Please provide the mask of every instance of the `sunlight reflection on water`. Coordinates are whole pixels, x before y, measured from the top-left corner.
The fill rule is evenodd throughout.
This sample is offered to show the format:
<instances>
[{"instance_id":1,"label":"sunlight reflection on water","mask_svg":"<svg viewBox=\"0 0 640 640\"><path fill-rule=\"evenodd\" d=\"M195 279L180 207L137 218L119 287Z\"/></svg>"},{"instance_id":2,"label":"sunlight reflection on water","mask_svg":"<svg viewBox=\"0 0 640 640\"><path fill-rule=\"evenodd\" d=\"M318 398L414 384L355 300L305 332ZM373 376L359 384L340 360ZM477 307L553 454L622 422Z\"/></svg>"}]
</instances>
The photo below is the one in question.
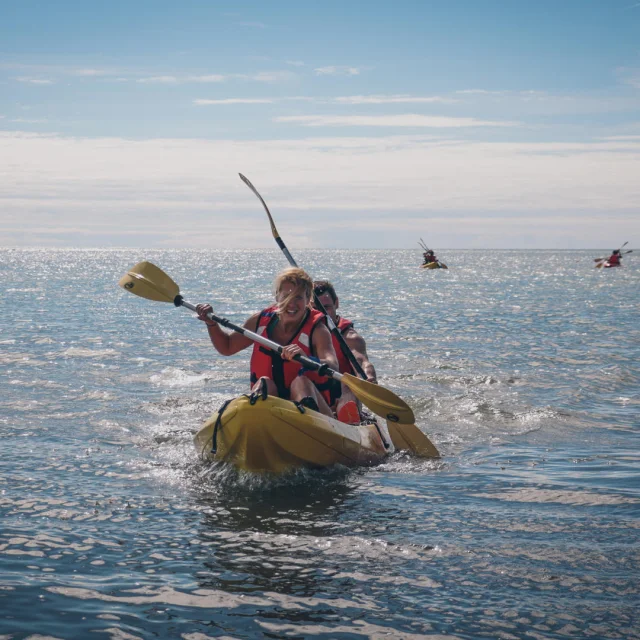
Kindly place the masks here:
<instances>
[{"instance_id":1,"label":"sunlight reflection on water","mask_svg":"<svg viewBox=\"0 0 640 640\"><path fill-rule=\"evenodd\" d=\"M297 258L315 275L329 276L337 286L342 309L366 337L383 385L405 397L445 458L421 462L399 452L375 469L302 471L280 478L261 477L201 463L190 439L203 420L225 400L248 388L247 353L223 359L212 350L202 326L185 311L132 298L115 286L123 272L142 257L155 261L177 280L190 301L208 301L235 323L269 303L271 281L284 260L278 251L1 251L0 265L7 309L2 320L0 428L4 454L0 458L0 635L82 638L98 631L114 637L374 637L411 638L640 637L636 616L640 503L637 396L640 348L637 296L638 270L630 263L613 274L593 270L588 252L444 252L449 271L419 270L419 251L305 251Z\"/></svg>"}]
</instances>

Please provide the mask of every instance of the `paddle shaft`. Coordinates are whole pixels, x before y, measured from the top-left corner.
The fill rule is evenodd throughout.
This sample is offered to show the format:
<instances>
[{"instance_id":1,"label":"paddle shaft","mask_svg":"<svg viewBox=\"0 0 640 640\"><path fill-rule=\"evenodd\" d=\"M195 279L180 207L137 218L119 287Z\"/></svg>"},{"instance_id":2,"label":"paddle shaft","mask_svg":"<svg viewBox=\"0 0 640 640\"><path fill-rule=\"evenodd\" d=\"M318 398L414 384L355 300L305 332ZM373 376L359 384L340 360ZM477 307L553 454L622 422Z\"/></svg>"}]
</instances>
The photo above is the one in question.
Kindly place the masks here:
<instances>
[{"instance_id":1,"label":"paddle shaft","mask_svg":"<svg viewBox=\"0 0 640 640\"><path fill-rule=\"evenodd\" d=\"M362 379L366 380L367 376L339 330L314 291L314 303L317 309L325 315L328 327L332 335L336 337L342 351L349 361L353 369ZM296 262L290 253L284 242L280 237L270 212L264 200L257 190L247 178L243 174L239 174L240 177L258 198L262 204L268 216L273 236L291 266L298 267Z\"/></svg>"},{"instance_id":2,"label":"paddle shaft","mask_svg":"<svg viewBox=\"0 0 640 640\"><path fill-rule=\"evenodd\" d=\"M213 312L209 312L206 317L221 325L245 336L253 341L258 343L276 352L281 355L283 350L283 346L258 334L237 325L222 317L216 316ZM316 361L302 354L296 354L293 359L299 361L307 369L316 371L320 374L340 380L343 378L343 374L333 370L326 365ZM174 301L175 306L183 306L193 311L197 311L196 306L183 299L182 295L178 295Z\"/></svg>"}]
</instances>

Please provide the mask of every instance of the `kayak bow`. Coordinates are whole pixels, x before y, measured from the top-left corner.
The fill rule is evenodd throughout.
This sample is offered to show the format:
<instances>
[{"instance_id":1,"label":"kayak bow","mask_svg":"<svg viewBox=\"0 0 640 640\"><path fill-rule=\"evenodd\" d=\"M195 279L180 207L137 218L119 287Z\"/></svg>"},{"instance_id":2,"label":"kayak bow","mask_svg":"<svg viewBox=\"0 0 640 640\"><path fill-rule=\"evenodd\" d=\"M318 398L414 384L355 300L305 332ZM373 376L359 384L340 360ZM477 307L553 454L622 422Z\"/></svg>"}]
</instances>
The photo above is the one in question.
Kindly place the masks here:
<instances>
[{"instance_id":1,"label":"kayak bow","mask_svg":"<svg viewBox=\"0 0 640 640\"><path fill-rule=\"evenodd\" d=\"M385 448L375 424L348 425L309 409L304 409L304 413L292 402L272 396L252 402L249 396L244 395L236 398L209 418L194 438L194 445L205 460L227 462L245 471L280 473L297 468L321 468L339 464L350 467L375 465L383 461L391 451ZM386 425L378 423L386 432ZM389 433L384 435L389 441Z\"/></svg>"}]
</instances>

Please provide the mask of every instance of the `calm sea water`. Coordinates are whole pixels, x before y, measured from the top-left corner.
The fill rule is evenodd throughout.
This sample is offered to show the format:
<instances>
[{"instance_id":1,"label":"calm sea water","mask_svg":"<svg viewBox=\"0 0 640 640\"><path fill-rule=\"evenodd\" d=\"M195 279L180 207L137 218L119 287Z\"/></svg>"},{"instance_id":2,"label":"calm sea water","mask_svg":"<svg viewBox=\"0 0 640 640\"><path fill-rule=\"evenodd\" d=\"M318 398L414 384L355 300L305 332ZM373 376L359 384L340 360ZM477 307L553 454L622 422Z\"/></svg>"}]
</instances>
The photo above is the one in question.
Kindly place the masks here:
<instances>
[{"instance_id":1,"label":"calm sea water","mask_svg":"<svg viewBox=\"0 0 640 640\"><path fill-rule=\"evenodd\" d=\"M299 473L280 479L263 478L200 462L190 439L204 419L227 399L248 389L248 351L225 359L209 345L205 329L187 310L134 297L116 286L120 277L133 263L149 258L172 276L189 302L211 302L218 313L238 322L270 303L270 284L285 259L276 251L13 250L0 250L2 301L0 345L0 638L342 638L640 638L640 375L639 260L630 254L623 269L602 271L592 268L600 252L441 251L450 271L420 271L420 251L293 251L313 276L331 278L339 291L342 311L365 335L382 384L405 398L444 457L441 461L421 461L399 454L375 469Z\"/></svg>"}]
</instances>

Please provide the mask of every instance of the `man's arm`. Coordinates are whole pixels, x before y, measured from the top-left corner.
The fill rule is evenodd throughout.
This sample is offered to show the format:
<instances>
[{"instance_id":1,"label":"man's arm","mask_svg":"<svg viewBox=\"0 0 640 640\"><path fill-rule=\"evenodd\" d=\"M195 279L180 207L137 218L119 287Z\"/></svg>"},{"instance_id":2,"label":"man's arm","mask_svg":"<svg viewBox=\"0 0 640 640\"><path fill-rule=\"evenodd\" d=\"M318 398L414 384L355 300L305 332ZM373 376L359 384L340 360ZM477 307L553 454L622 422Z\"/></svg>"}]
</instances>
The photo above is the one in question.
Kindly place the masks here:
<instances>
[{"instance_id":1,"label":"man's arm","mask_svg":"<svg viewBox=\"0 0 640 640\"><path fill-rule=\"evenodd\" d=\"M366 350L366 341L352 328L351 328L345 332L344 337L345 341L353 353L364 372L369 382L377 383L377 375L374 366L369 360Z\"/></svg>"}]
</instances>

